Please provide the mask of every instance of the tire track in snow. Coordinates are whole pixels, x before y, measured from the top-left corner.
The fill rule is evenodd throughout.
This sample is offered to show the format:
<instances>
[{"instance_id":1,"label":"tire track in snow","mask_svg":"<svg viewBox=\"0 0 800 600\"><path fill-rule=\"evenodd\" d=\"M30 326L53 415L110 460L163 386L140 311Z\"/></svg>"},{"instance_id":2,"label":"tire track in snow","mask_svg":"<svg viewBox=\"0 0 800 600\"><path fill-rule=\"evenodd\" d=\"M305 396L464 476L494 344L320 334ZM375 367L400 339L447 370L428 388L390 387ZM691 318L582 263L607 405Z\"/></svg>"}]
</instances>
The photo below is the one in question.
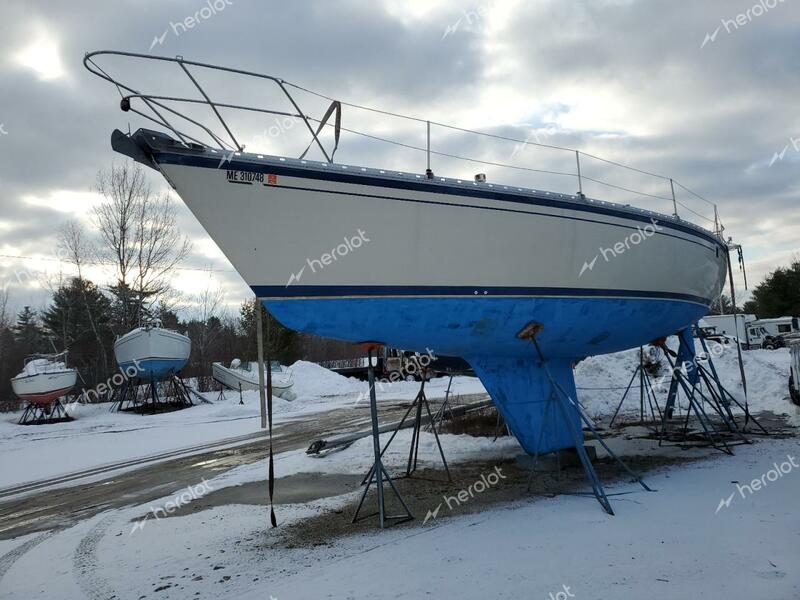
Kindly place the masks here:
<instances>
[{"instance_id":1,"label":"tire track in snow","mask_svg":"<svg viewBox=\"0 0 800 600\"><path fill-rule=\"evenodd\" d=\"M116 515L110 514L102 519L90 529L86 536L80 541L73 554L73 572L81 589L89 600L110 600L118 597L108 581L98 574L98 565L97 548Z\"/></svg>"},{"instance_id":2,"label":"tire track in snow","mask_svg":"<svg viewBox=\"0 0 800 600\"><path fill-rule=\"evenodd\" d=\"M22 544L0 557L0 581L2 579L15 562L21 558L25 554L42 542L53 535L56 531L50 531L41 534Z\"/></svg>"}]
</instances>

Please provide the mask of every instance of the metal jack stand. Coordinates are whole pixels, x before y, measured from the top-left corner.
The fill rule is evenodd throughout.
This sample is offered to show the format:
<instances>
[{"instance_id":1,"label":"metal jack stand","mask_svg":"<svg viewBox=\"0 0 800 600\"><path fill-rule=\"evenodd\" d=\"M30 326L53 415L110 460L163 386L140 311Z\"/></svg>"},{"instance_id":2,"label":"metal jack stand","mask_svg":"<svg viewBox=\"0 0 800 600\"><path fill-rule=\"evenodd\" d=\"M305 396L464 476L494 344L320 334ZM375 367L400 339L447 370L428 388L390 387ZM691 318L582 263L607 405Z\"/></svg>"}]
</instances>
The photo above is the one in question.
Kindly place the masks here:
<instances>
[{"instance_id":1,"label":"metal jack stand","mask_svg":"<svg viewBox=\"0 0 800 600\"><path fill-rule=\"evenodd\" d=\"M435 414L433 418L426 426L426 430L432 430L436 432L438 426L438 432L441 432L442 423L449 412L449 419L453 420L453 413L450 400L451 394L451 387L453 378L453 374L450 374L447 389L446 389L444 401Z\"/></svg>"},{"instance_id":2,"label":"metal jack stand","mask_svg":"<svg viewBox=\"0 0 800 600\"><path fill-rule=\"evenodd\" d=\"M611 419L609 423L609 428L613 426L615 420L633 385L638 375L639 381L639 425L646 427L655 433L659 432L656 424L663 421L662 413L648 372L644 365L643 352L643 347L639 348L639 362ZM645 420L645 398L649 408L652 421L648 423ZM658 418L655 417L657 412Z\"/></svg>"},{"instance_id":3,"label":"metal jack stand","mask_svg":"<svg viewBox=\"0 0 800 600\"><path fill-rule=\"evenodd\" d=\"M402 428L409 414L416 408L415 416L412 433L412 437L406 470L404 477L409 477L416 471L418 459L418 453L422 427L422 412L423 406L427 413L429 425L435 422L430 409L430 405L424 391L427 373L427 369L423 368L421 372L422 380L419 392L396 427L380 454L382 458L397 434ZM432 426L431 428L447 475L448 481L452 483L452 479L436 428ZM362 481L362 486L372 476L373 472L371 469Z\"/></svg>"},{"instance_id":4,"label":"metal jack stand","mask_svg":"<svg viewBox=\"0 0 800 600\"><path fill-rule=\"evenodd\" d=\"M170 373L161 380L140 378L126 379L120 388L114 390L110 411L147 413L154 414L161 412L181 409L193 406L189 389L177 373Z\"/></svg>"},{"instance_id":5,"label":"metal jack stand","mask_svg":"<svg viewBox=\"0 0 800 600\"><path fill-rule=\"evenodd\" d=\"M703 350L708 358L708 370L704 365L699 365L701 374L716 405L724 407L728 415L731 422L736 426L736 422L730 407L735 405L744 412L744 425L742 429L742 433L747 433L747 426L751 420L761 431L764 435L769 435L769 431L761 425L759 421L750 413L746 393L745 394L744 404L738 401L722 384L708 348L705 335L701 329L697 326L696 330L702 346ZM712 379L716 386L712 385ZM741 352L740 346L738 351Z\"/></svg>"},{"instance_id":6,"label":"metal jack stand","mask_svg":"<svg viewBox=\"0 0 800 600\"><path fill-rule=\"evenodd\" d=\"M749 412L747 405L743 405L725 389L719 378L702 332L698 330L698 336L708 361L708 368L693 358L689 364L678 365L677 361L682 351L677 353L664 347L672 372L669 403L674 403L678 388L682 389L688 401L688 405L681 432L672 436L671 441L686 444L690 441L689 422L693 411L708 445L728 454L733 455L732 445L751 443L737 423L731 408L733 404L745 412L745 427L750 420L765 434L769 433ZM717 415L727 431L736 440L725 440L725 431L720 431L714 424L711 418L713 414ZM667 415L666 410L662 423L660 444L667 439ZM704 409L707 404L710 408L709 413ZM682 339L680 344L684 345L688 343Z\"/></svg>"},{"instance_id":7,"label":"metal jack stand","mask_svg":"<svg viewBox=\"0 0 800 600\"><path fill-rule=\"evenodd\" d=\"M60 399L56 399L53 403L43 405L31 402L27 404L21 417L17 423L21 425L33 425L54 423L72 421L73 419L67 412Z\"/></svg>"},{"instance_id":8,"label":"metal jack stand","mask_svg":"<svg viewBox=\"0 0 800 600\"><path fill-rule=\"evenodd\" d=\"M218 402L225 399L224 392L225 388L232 389L230 390L237 391L236 389L229 386L221 382L217 381L220 385L220 389L216 401ZM240 400L239 404L244 405L242 389L241 381L238 384L238 392Z\"/></svg>"},{"instance_id":9,"label":"metal jack stand","mask_svg":"<svg viewBox=\"0 0 800 600\"><path fill-rule=\"evenodd\" d=\"M352 520L352 524L370 516L378 515L380 528L384 529L387 521L392 520L399 524L414 518L382 463L382 454L380 447L374 367L372 358L374 352L382 345L375 342L368 342L363 344L367 351L368 359L368 373L370 392L370 411L371 415L374 462L367 477L368 481ZM386 516L384 497L384 481L388 481L389 485L405 511L405 515ZM378 512L358 518L369 489L374 481L376 485L378 500Z\"/></svg>"},{"instance_id":10,"label":"metal jack stand","mask_svg":"<svg viewBox=\"0 0 800 600\"><path fill-rule=\"evenodd\" d=\"M577 453L593 491L595 497L606 512L610 515L614 515L611 505L583 444L582 430L576 428L569 416L569 411L575 411L607 453L615 460L647 491L654 491L643 482L639 475L634 472L612 451L599 434L590 419L584 414L576 400L570 397L555 379L548 368L547 361L540 347L536 336L545 328L541 323L531 322L517 334L518 339L530 340L533 344L540 361L550 382L551 391L546 410L549 411L551 403L555 401L573 439ZM531 478L539 455L537 450L531 465ZM543 428L546 419L541 421Z\"/></svg>"}]
</instances>

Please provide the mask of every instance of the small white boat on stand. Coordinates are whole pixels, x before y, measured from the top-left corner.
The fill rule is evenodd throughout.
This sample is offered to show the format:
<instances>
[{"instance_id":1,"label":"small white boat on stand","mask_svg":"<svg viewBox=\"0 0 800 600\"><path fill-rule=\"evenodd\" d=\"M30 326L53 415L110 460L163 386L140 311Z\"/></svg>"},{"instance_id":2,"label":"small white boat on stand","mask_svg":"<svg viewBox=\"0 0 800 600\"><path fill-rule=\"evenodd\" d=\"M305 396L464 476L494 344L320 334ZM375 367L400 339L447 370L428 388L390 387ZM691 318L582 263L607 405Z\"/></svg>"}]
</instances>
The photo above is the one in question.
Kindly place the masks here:
<instances>
[{"instance_id":1,"label":"small white boat on stand","mask_svg":"<svg viewBox=\"0 0 800 600\"><path fill-rule=\"evenodd\" d=\"M222 385L230 389L240 391L259 390L258 362L252 362L243 363L238 359L234 359L228 367L218 362L212 363L212 371L214 379ZM284 370L278 361L271 361L273 395L288 401L293 401L297 397L292 390L293 384L292 373ZM266 371L263 377L266 383L267 376Z\"/></svg>"},{"instance_id":2,"label":"small white boat on stand","mask_svg":"<svg viewBox=\"0 0 800 600\"><path fill-rule=\"evenodd\" d=\"M156 321L134 329L118 338L114 345L115 356L120 369L125 376L122 386L114 391L114 408L121 411L129 410L143 411L148 403L153 414L159 410L180 408L192 406L191 392L180 377L180 372L188 361L191 351L191 341L189 337L178 332L163 328Z\"/></svg>"},{"instance_id":3,"label":"small white boat on stand","mask_svg":"<svg viewBox=\"0 0 800 600\"><path fill-rule=\"evenodd\" d=\"M12 389L16 395L27 403L19 424L26 424L52 422L68 419L68 415L60 402L60 398L68 394L76 385L78 376L77 370L66 366L66 352L58 354L29 356L25 361L23 371L11 379Z\"/></svg>"},{"instance_id":4,"label":"small white boat on stand","mask_svg":"<svg viewBox=\"0 0 800 600\"><path fill-rule=\"evenodd\" d=\"M191 341L187 336L168 329L162 329L157 323L137 328L118 338L114 345L115 357L120 367L126 372L130 371L129 376L145 379L160 379L168 375L177 373L184 367L190 355L191 349Z\"/></svg>"}]
</instances>

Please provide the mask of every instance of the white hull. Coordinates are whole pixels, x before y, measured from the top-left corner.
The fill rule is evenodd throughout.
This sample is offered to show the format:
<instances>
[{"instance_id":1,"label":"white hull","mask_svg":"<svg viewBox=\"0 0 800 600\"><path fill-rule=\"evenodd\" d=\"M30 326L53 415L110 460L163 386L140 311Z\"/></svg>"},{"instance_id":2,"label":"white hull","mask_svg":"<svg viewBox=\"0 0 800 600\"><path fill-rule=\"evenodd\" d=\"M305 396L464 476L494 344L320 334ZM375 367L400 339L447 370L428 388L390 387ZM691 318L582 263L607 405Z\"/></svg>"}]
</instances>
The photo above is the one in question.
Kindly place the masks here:
<instances>
[{"instance_id":1,"label":"white hull","mask_svg":"<svg viewBox=\"0 0 800 600\"><path fill-rule=\"evenodd\" d=\"M257 370L256 372L228 368L220 363L216 362L212 364L213 377L220 383L233 390L260 390ZM295 396L291 390L293 383L284 373L277 374L273 373L272 382L273 395L280 397L287 400L294 400Z\"/></svg>"},{"instance_id":2,"label":"white hull","mask_svg":"<svg viewBox=\"0 0 800 600\"><path fill-rule=\"evenodd\" d=\"M184 363L189 359L191 348L191 342L188 337L174 331L158 328L137 328L117 339L114 345L115 356L119 365L127 365L149 361L171 361L175 363Z\"/></svg>"},{"instance_id":3,"label":"white hull","mask_svg":"<svg viewBox=\"0 0 800 600\"><path fill-rule=\"evenodd\" d=\"M615 291L672 294L708 302L718 297L724 280L726 252L707 232L670 218L617 206L615 215L583 209L589 203L592 209L613 206L604 203L576 202L573 197L551 194L552 200L564 199L556 206L457 195L450 185L446 194L279 175L274 186L259 182L233 184L227 170L161 163L162 171L250 287L323 286L364 286L462 288L478 295L493 294L493 289L514 288L595 290L613 296ZM462 189L472 189L472 184L461 184ZM645 215L656 217L655 226Z\"/></svg>"},{"instance_id":4,"label":"white hull","mask_svg":"<svg viewBox=\"0 0 800 600\"><path fill-rule=\"evenodd\" d=\"M22 399L37 402L48 403L69 392L77 384L77 370L69 369L64 371L31 375L13 378L11 382L14 393Z\"/></svg>"}]
</instances>

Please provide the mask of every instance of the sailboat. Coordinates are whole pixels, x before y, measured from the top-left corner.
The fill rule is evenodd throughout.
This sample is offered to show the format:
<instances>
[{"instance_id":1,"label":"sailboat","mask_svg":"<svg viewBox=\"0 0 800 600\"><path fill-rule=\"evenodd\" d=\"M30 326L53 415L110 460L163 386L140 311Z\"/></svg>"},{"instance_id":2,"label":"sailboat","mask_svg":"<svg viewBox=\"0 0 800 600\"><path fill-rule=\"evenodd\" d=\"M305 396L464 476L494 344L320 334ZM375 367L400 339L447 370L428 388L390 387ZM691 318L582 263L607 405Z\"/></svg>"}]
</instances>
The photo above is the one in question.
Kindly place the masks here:
<instances>
[{"instance_id":1,"label":"sailboat","mask_svg":"<svg viewBox=\"0 0 800 600\"><path fill-rule=\"evenodd\" d=\"M191 339L178 332L167 329L161 328L159 323L151 323L134 329L118 338L114 345L115 356L118 364L124 373L130 378L134 377L149 380L157 380L169 375L178 373L185 365L189 358L191 350Z\"/></svg>"},{"instance_id":2,"label":"sailboat","mask_svg":"<svg viewBox=\"0 0 800 600\"><path fill-rule=\"evenodd\" d=\"M547 407L555 388L576 399L573 364L583 357L628 349L683 330L706 314L722 291L729 251L716 220L713 232L678 216L673 186L674 215L589 198L582 192L567 194L491 182L481 175L468 179L437 176L429 169L412 172L335 163L320 141L320 133L326 125L335 129L337 146L342 103L334 100L323 119L311 120L300 109L292 93L304 89L276 77L185 60L117 52L90 53L83 62L89 70L123 90L122 110L145 115L160 128L111 133L112 149L158 171L167 180L271 314L287 327L314 335L355 342L374 341L411 350L465 358L474 369L521 445L531 454L575 446L581 422L577 410L570 413L571 427ZM143 93L96 66L101 54L175 64L187 73L205 70L254 78L276 86L291 101L290 112L214 101L190 73L191 82L203 93L200 99ZM290 115L307 127L324 160L247 153L236 140L221 113L224 108ZM184 114L174 108L181 102L206 105L225 127L205 141L189 135L173 123ZM221 141L227 130L236 145Z\"/></svg>"},{"instance_id":3,"label":"sailboat","mask_svg":"<svg viewBox=\"0 0 800 600\"><path fill-rule=\"evenodd\" d=\"M50 405L69 393L77 383L78 373L76 369L67 367L65 360L66 353L44 355L40 354L30 356L25 359L23 370L15 377L11 379L12 389L19 398L29 403L44 406Z\"/></svg>"}]
</instances>

